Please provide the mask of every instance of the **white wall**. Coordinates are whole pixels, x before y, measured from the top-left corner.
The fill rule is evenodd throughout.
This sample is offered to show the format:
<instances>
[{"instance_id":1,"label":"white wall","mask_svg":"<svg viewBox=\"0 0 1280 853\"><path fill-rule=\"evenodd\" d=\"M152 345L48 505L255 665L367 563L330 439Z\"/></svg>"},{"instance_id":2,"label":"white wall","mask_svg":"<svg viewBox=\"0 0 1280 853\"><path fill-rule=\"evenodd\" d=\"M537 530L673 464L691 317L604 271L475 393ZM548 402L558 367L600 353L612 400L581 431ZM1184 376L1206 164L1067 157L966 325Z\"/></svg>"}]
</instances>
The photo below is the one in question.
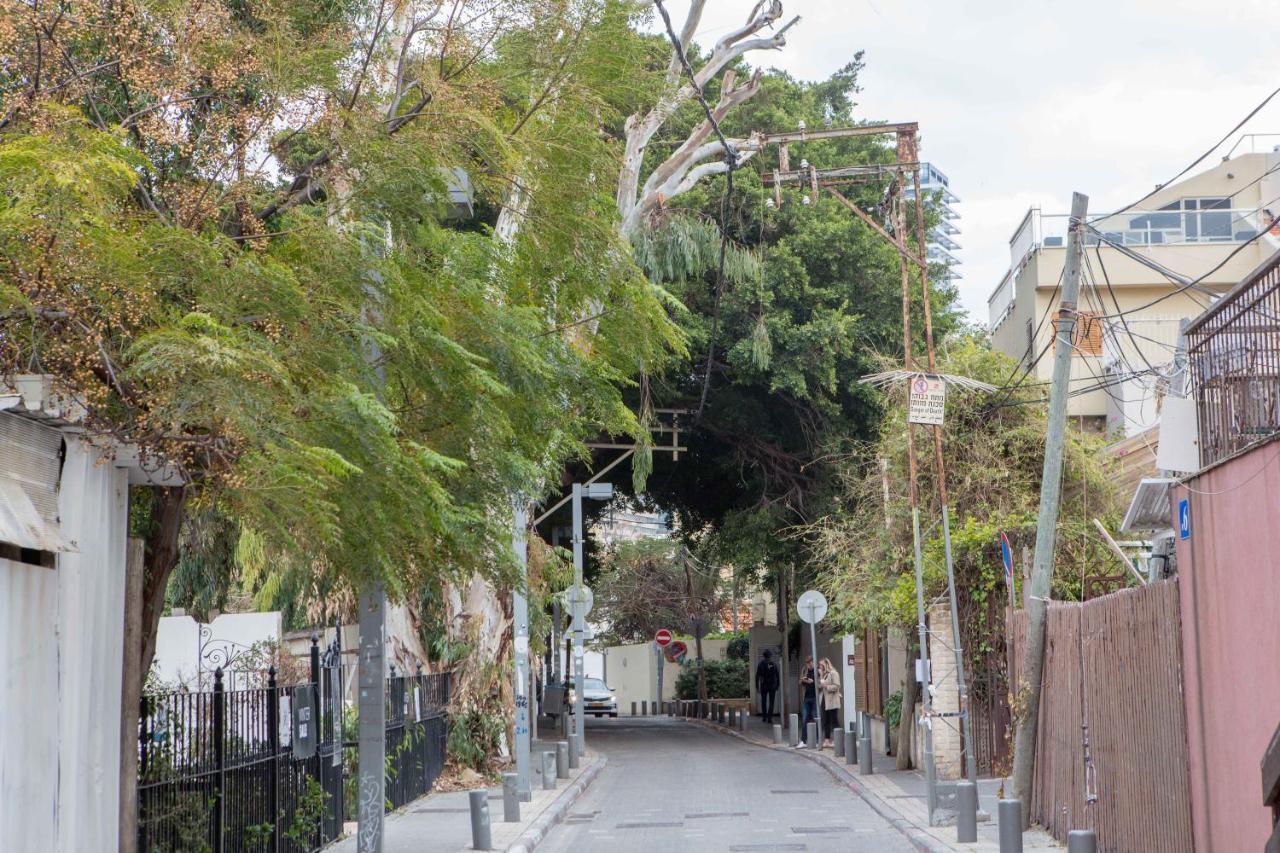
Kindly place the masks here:
<instances>
[{"instance_id":1,"label":"white wall","mask_svg":"<svg viewBox=\"0 0 1280 853\"><path fill-rule=\"evenodd\" d=\"M114 851L118 847L120 727L128 472L99 460L99 454L69 437L59 488L58 511L62 535L78 549L58 556L53 569L0 559L0 848L17 851Z\"/></svg>"},{"instance_id":2,"label":"white wall","mask_svg":"<svg viewBox=\"0 0 1280 853\"><path fill-rule=\"evenodd\" d=\"M222 614L208 624L209 634L202 647L200 632L203 625L188 615L162 617L159 621L154 666L157 675L164 683L189 686L192 690L211 689L214 670L220 666L227 670L236 671L235 656L256 643L278 642L282 636L282 618L279 612Z\"/></svg>"}]
</instances>

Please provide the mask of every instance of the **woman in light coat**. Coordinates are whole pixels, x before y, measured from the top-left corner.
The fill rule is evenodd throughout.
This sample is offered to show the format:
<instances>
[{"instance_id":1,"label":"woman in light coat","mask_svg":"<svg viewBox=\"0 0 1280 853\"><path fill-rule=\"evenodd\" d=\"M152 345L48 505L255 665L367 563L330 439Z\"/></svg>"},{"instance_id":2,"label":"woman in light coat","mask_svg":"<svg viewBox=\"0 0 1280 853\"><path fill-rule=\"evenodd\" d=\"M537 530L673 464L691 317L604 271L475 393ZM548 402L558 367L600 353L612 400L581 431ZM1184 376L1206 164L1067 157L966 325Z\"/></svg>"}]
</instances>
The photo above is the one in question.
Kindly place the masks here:
<instances>
[{"instance_id":1,"label":"woman in light coat","mask_svg":"<svg viewBox=\"0 0 1280 853\"><path fill-rule=\"evenodd\" d=\"M822 694L822 722L824 746L829 746L834 732L840 728L839 718L842 692L839 673L828 658L823 658L820 663L819 674L819 681Z\"/></svg>"}]
</instances>

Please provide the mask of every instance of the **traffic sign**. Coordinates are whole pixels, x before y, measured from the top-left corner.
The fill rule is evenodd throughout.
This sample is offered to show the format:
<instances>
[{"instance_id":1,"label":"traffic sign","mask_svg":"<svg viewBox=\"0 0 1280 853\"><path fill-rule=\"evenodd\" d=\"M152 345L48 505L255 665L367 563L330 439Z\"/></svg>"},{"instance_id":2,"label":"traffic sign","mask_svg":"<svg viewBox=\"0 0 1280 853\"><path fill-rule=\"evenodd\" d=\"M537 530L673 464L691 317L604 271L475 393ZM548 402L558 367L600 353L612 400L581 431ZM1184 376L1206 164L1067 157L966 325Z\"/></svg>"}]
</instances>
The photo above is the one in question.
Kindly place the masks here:
<instances>
[{"instance_id":1,"label":"traffic sign","mask_svg":"<svg viewBox=\"0 0 1280 853\"><path fill-rule=\"evenodd\" d=\"M672 641L673 636L670 630L664 628L659 630L655 633L654 642L660 647L665 647Z\"/></svg>"},{"instance_id":2,"label":"traffic sign","mask_svg":"<svg viewBox=\"0 0 1280 853\"><path fill-rule=\"evenodd\" d=\"M676 640L667 645L663 651L665 658L669 661L676 663L683 663L688 654L688 647L685 642Z\"/></svg>"},{"instance_id":3,"label":"traffic sign","mask_svg":"<svg viewBox=\"0 0 1280 853\"><path fill-rule=\"evenodd\" d=\"M797 611L801 619L808 623L817 623L827 614L828 604L823 594L815 590L810 590L803 593L797 601Z\"/></svg>"},{"instance_id":4,"label":"traffic sign","mask_svg":"<svg viewBox=\"0 0 1280 853\"><path fill-rule=\"evenodd\" d=\"M1178 507L1179 529L1179 538L1182 540L1188 540L1191 534L1191 518L1189 500L1185 498L1180 500Z\"/></svg>"},{"instance_id":5,"label":"traffic sign","mask_svg":"<svg viewBox=\"0 0 1280 853\"><path fill-rule=\"evenodd\" d=\"M584 617L589 614L592 610L594 602L594 596L592 590L585 585L581 586L582 609L582 613ZM565 590L564 595L567 606L572 609L577 603L577 591L579 587L573 586Z\"/></svg>"},{"instance_id":6,"label":"traffic sign","mask_svg":"<svg viewBox=\"0 0 1280 853\"><path fill-rule=\"evenodd\" d=\"M1001 531L999 541L1001 551L1001 555L1004 571L1004 580L1007 585L1012 585L1013 581L1013 562L1011 544L1006 534Z\"/></svg>"}]
</instances>

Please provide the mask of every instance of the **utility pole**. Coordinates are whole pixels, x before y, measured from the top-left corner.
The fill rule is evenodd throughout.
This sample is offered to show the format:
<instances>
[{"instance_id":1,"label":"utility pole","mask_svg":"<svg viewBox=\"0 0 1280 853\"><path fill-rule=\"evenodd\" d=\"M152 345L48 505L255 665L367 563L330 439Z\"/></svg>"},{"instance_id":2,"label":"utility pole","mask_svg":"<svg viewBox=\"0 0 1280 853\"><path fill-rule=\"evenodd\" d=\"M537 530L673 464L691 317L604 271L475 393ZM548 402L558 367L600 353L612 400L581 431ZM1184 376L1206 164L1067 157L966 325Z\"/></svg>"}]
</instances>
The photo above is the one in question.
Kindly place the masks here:
<instances>
[{"instance_id":1,"label":"utility pole","mask_svg":"<svg viewBox=\"0 0 1280 853\"><path fill-rule=\"evenodd\" d=\"M513 550L519 569L519 576L512 592L515 669L515 698L514 743L517 771L517 793L519 800L527 802L531 800L530 773L530 708L534 700L529 675L529 639L527 541L528 511L523 498L517 495L512 498L513 518Z\"/></svg>"},{"instance_id":2,"label":"utility pole","mask_svg":"<svg viewBox=\"0 0 1280 853\"><path fill-rule=\"evenodd\" d=\"M957 683L962 738L967 780L977 786L976 754L973 747L972 728L966 682L950 531L945 468L943 451L942 426L936 425L932 427L938 493L941 507L944 544L944 557L948 583L955 670ZM919 169L912 171L915 207L915 225L921 282L928 368L931 374L936 374L937 370L932 321L923 207ZM915 135L910 135L903 141L909 159L918 159L918 154L914 149L916 142ZM900 253L900 263L904 263Z\"/></svg>"},{"instance_id":3,"label":"utility pole","mask_svg":"<svg viewBox=\"0 0 1280 853\"><path fill-rule=\"evenodd\" d=\"M585 711L584 635L585 621L582 611L583 595L583 509L582 505L584 490L582 484L574 483L572 487L572 515L573 531L572 538L574 573L574 594L572 606L573 664L575 691L574 713L575 719L575 736L578 740L578 748L580 755L585 746Z\"/></svg>"},{"instance_id":4,"label":"utility pole","mask_svg":"<svg viewBox=\"0 0 1280 853\"><path fill-rule=\"evenodd\" d=\"M1045 625L1054 553L1067 423L1067 404L1076 319L1082 249L1080 235L1087 215L1088 197L1074 192L1071 212L1064 272L1064 282L1057 323L1055 357L1050 396L1046 441L1033 567L1027 606L1027 631L1021 691L1026 700L1016 731L1013 776L1014 796L1022 802L1024 828L1029 825L1045 644Z\"/></svg>"}]
</instances>

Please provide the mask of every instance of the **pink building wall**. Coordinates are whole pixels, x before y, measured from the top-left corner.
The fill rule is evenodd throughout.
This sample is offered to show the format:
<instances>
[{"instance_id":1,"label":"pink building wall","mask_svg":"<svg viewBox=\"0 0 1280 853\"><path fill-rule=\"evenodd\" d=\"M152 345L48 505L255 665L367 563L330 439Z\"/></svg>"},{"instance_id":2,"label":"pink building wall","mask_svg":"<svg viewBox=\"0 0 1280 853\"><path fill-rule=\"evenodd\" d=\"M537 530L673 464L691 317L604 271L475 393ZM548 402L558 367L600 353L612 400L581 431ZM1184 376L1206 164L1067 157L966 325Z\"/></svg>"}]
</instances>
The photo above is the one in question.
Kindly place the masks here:
<instances>
[{"instance_id":1,"label":"pink building wall","mask_svg":"<svg viewBox=\"0 0 1280 853\"><path fill-rule=\"evenodd\" d=\"M1260 760L1280 719L1280 463L1280 441L1272 441L1208 470L1173 489L1171 505L1177 531L1180 500L1190 500L1190 538L1177 541L1182 627L1184 686L1194 835L1198 852L1262 851L1271 832L1270 813L1261 804Z\"/></svg>"}]
</instances>

